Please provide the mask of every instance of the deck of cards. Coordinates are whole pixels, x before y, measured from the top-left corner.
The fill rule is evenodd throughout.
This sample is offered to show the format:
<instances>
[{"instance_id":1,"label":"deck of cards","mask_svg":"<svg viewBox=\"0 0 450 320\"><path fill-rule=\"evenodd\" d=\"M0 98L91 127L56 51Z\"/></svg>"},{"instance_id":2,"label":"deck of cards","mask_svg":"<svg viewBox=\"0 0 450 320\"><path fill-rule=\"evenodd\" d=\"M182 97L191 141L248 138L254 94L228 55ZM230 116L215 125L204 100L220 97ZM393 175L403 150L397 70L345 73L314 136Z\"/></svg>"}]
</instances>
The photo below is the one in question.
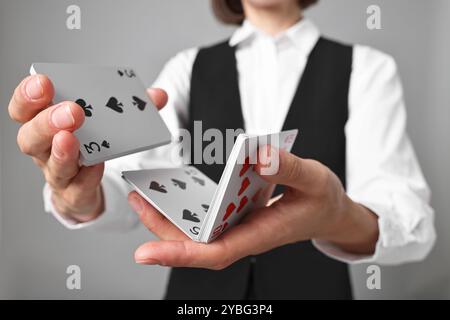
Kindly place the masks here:
<instances>
[{"instance_id":1,"label":"deck of cards","mask_svg":"<svg viewBox=\"0 0 450 320\"><path fill-rule=\"evenodd\" d=\"M195 241L209 243L236 224L249 212L266 205L271 196L275 186L269 184L255 172L254 167L256 163L258 148L263 145L270 144L290 152L297 135L297 129L269 135L239 135L228 158L224 171L218 185L192 165L179 168L126 171L122 172L122 177L142 196L183 232ZM50 63L34 63L30 69L30 74L46 74L51 80L55 89L54 103L65 101L74 101L83 108L85 115L85 123L74 133L80 143L80 164L87 166L93 165L115 158L160 146L171 142L171 134L155 107L147 96L145 88L133 70L129 68L106 67Z\"/></svg>"},{"instance_id":2,"label":"deck of cards","mask_svg":"<svg viewBox=\"0 0 450 320\"><path fill-rule=\"evenodd\" d=\"M145 88L135 72L129 68L93 66L83 65L52 63L34 63L30 69L30 74L45 74L50 78L54 86L55 92L54 103L65 101L74 101L82 107L85 113L85 123L74 133L80 143L80 160L81 164L88 166L97 164L111 159L157 147L171 142L171 134L155 107L147 96Z\"/></svg>"},{"instance_id":3,"label":"deck of cards","mask_svg":"<svg viewBox=\"0 0 450 320\"><path fill-rule=\"evenodd\" d=\"M272 144L283 150L290 151L297 135L298 130L289 130L280 133L262 136L242 134L238 136L231 152L220 180L217 184L193 166L186 166L179 168L126 171L122 172L123 177L139 194L156 208L169 220L194 241L209 243L236 224L249 212L266 205L272 194L275 186L268 183L259 176L254 170L255 161L249 161L257 158L258 147L267 144Z\"/></svg>"}]
</instances>

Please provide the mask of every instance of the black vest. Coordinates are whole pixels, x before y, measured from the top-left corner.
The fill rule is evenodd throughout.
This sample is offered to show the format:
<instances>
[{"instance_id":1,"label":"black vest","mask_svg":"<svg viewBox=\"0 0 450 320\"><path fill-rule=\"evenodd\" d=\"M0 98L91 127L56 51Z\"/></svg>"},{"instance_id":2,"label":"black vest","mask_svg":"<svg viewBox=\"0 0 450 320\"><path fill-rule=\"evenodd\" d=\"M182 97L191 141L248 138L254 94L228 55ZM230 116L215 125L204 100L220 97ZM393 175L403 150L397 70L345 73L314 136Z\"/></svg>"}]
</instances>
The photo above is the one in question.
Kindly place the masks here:
<instances>
[{"instance_id":1,"label":"black vest","mask_svg":"<svg viewBox=\"0 0 450 320\"><path fill-rule=\"evenodd\" d=\"M174 268L171 273L167 293L167 299L242 299L246 298L267 299L350 299L352 296L347 265L327 257L316 249L309 240L298 243L284 246L252 258L247 257L220 271L186 268ZM348 116L348 92L352 61L352 47L340 44L321 37L310 54L282 130L299 128L299 136L291 152L301 157L315 159L327 166L337 175L345 187L346 142L344 129ZM191 134L193 134L193 120L202 120L203 131L209 128L216 128L224 132L228 128L236 129L244 127L238 83L238 78L234 48L225 42L200 50L194 63L191 80L190 103ZM197 165L198 168L218 183L225 165L219 165Z\"/></svg>"}]
</instances>

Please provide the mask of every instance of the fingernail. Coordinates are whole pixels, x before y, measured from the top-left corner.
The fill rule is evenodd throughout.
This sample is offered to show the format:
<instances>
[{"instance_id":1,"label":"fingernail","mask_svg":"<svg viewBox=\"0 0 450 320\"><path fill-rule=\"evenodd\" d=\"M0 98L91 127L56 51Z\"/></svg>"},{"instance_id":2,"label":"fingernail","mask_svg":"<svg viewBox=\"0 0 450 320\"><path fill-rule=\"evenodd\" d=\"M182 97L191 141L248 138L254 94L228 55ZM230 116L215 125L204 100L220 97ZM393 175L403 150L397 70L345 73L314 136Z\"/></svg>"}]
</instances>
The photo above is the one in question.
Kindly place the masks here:
<instances>
[{"instance_id":1,"label":"fingernail","mask_svg":"<svg viewBox=\"0 0 450 320\"><path fill-rule=\"evenodd\" d=\"M36 100L41 98L42 97L44 93L42 85L39 76L35 76L31 78L30 78L26 84L25 88L25 92L28 98L32 100Z\"/></svg>"},{"instance_id":2,"label":"fingernail","mask_svg":"<svg viewBox=\"0 0 450 320\"><path fill-rule=\"evenodd\" d=\"M144 264L148 265L149 264L153 264L151 265L156 264L161 265L161 264L158 260L152 259L138 259L137 258L136 263L140 264Z\"/></svg>"},{"instance_id":3,"label":"fingernail","mask_svg":"<svg viewBox=\"0 0 450 320\"><path fill-rule=\"evenodd\" d=\"M156 259L152 258L149 257L150 253L148 250L138 249L135 253L135 259L136 263L141 264L161 264L161 262Z\"/></svg>"},{"instance_id":4,"label":"fingernail","mask_svg":"<svg viewBox=\"0 0 450 320\"><path fill-rule=\"evenodd\" d=\"M52 145L52 152L56 158L61 159L63 158L65 154L64 153L61 149L57 142L54 141Z\"/></svg>"},{"instance_id":5,"label":"fingernail","mask_svg":"<svg viewBox=\"0 0 450 320\"><path fill-rule=\"evenodd\" d=\"M130 204L130 205L135 212L140 213L142 210L142 206L141 202L138 198L134 197L131 197L129 202Z\"/></svg>"},{"instance_id":6,"label":"fingernail","mask_svg":"<svg viewBox=\"0 0 450 320\"><path fill-rule=\"evenodd\" d=\"M52 124L57 128L62 129L66 129L74 126L75 122L71 109L69 105L62 105L58 107L57 107L52 111L51 118Z\"/></svg>"}]
</instances>

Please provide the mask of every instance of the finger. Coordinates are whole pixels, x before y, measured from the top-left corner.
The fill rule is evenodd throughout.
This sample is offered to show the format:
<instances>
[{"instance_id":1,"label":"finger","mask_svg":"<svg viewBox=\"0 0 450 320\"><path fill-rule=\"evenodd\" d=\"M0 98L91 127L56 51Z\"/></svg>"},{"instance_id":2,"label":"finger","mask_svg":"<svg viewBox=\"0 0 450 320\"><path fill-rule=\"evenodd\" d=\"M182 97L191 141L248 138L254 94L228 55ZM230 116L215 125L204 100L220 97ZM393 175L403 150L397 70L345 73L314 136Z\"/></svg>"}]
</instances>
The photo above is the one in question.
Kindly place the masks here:
<instances>
[{"instance_id":1,"label":"finger","mask_svg":"<svg viewBox=\"0 0 450 320\"><path fill-rule=\"evenodd\" d=\"M26 78L17 86L11 99L8 108L10 117L16 121L23 123L28 121L34 117L38 113L50 104L54 95L54 89L50 80L45 75L34 75Z\"/></svg>"},{"instance_id":2,"label":"finger","mask_svg":"<svg viewBox=\"0 0 450 320\"><path fill-rule=\"evenodd\" d=\"M160 110L166 105L168 100L168 96L165 90L158 88L150 88L146 90L150 98L157 108Z\"/></svg>"},{"instance_id":3,"label":"finger","mask_svg":"<svg viewBox=\"0 0 450 320\"><path fill-rule=\"evenodd\" d=\"M142 264L156 264L175 267L193 267L200 268L219 269L223 268L220 256L224 251L217 244L206 244L195 242L191 240L178 241L174 240L168 240L166 241L150 241L140 246L135 252L135 262Z\"/></svg>"},{"instance_id":4,"label":"finger","mask_svg":"<svg viewBox=\"0 0 450 320\"><path fill-rule=\"evenodd\" d=\"M17 139L20 148L22 152L29 155L38 157L45 153L47 157L48 157L54 135L60 130L73 131L81 126L84 120L84 111L79 105L73 102L64 102L54 106L50 107L40 112L31 120L27 122L20 128Z\"/></svg>"},{"instance_id":5,"label":"finger","mask_svg":"<svg viewBox=\"0 0 450 320\"><path fill-rule=\"evenodd\" d=\"M198 243L190 240L180 241L150 241L140 246L135 253L135 261L142 264L155 264L166 265L176 267L192 267L207 268L217 270L225 268L234 262L246 256L258 254L269 250L275 247L286 243L287 239L286 235L279 231L284 229L279 227L280 221L276 219L273 208L265 208L253 214L259 218L245 221L226 232L220 238L209 244Z\"/></svg>"},{"instance_id":6,"label":"finger","mask_svg":"<svg viewBox=\"0 0 450 320\"><path fill-rule=\"evenodd\" d=\"M131 192L128 197L129 202L134 211L138 213L140 219L145 226L159 238L163 240L185 240L189 238L167 219L156 209L152 206L139 195L135 192Z\"/></svg>"},{"instance_id":7,"label":"finger","mask_svg":"<svg viewBox=\"0 0 450 320\"><path fill-rule=\"evenodd\" d=\"M70 182L80 170L78 162L79 158L79 143L76 137L71 133L67 131L60 131L54 136L51 150L51 154L46 167L46 179L47 181L53 189L62 189L67 187Z\"/></svg>"},{"instance_id":8,"label":"finger","mask_svg":"<svg viewBox=\"0 0 450 320\"><path fill-rule=\"evenodd\" d=\"M292 187L298 190L311 190L321 185L327 179L328 173L328 169L323 165L317 161L308 159L303 159L292 154L286 151L269 146L265 146L260 148L258 156L258 163L256 166L256 170L261 177L267 181L274 184L280 184ZM277 170L274 172L266 169L274 165L274 162L277 166Z\"/></svg>"},{"instance_id":9,"label":"finger","mask_svg":"<svg viewBox=\"0 0 450 320\"><path fill-rule=\"evenodd\" d=\"M80 206L84 203L89 201L86 195L94 195L97 191L102 179L104 170L104 162L96 165L87 167L83 165L79 170L77 174L70 182L65 189L65 199L70 207L76 208Z\"/></svg>"}]
</instances>

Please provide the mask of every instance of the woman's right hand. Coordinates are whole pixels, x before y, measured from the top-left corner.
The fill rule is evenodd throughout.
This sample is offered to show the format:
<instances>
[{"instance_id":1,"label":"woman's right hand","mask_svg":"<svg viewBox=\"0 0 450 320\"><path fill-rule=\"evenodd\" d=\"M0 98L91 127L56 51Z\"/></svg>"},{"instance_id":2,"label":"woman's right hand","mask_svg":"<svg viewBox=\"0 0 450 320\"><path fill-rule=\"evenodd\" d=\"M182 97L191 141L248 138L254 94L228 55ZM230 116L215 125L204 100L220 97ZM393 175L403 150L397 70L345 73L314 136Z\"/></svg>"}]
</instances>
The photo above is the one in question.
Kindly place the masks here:
<instances>
[{"instance_id":1,"label":"woman's right hand","mask_svg":"<svg viewBox=\"0 0 450 320\"><path fill-rule=\"evenodd\" d=\"M104 168L104 163L89 167L79 166L79 142L73 133L76 129L80 128L84 120L84 111L78 104L68 101L53 105L54 89L50 79L43 75L33 75L24 79L15 90L8 107L11 118L22 124L17 137L18 146L22 152L32 157L33 161L40 167L48 184L52 190L52 201L55 208L64 217L81 222L86 222L94 219L104 211L104 198L102 193L101 184ZM158 109L164 107L168 100L167 93L161 89L152 88L147 90L148 95Z\"/></svg>"},{"instance_id":2,"label":"woman's right hand","mask_svg":"<svg viewBox=\"0 0 450 320\"><path fill-rule=\"evenodd\" d=\"M17 141L20 149L24 154L29 155L42 171L52 191L52 201L56 210L65 217L81 222L85 222L94 219L103 211L104 203L101 188L101 181L104 167L104 163L89 167L79 166L79 142L73 133L77 129L83 124L85 115L83 110L77 103L66 101L55 105L51 105L54 94L54 89L50 79L43 75L34 75L26 78L19 84L15 90L8 107L10 117L21 124L17 137Z\"/></svg>"}]
</instances>

